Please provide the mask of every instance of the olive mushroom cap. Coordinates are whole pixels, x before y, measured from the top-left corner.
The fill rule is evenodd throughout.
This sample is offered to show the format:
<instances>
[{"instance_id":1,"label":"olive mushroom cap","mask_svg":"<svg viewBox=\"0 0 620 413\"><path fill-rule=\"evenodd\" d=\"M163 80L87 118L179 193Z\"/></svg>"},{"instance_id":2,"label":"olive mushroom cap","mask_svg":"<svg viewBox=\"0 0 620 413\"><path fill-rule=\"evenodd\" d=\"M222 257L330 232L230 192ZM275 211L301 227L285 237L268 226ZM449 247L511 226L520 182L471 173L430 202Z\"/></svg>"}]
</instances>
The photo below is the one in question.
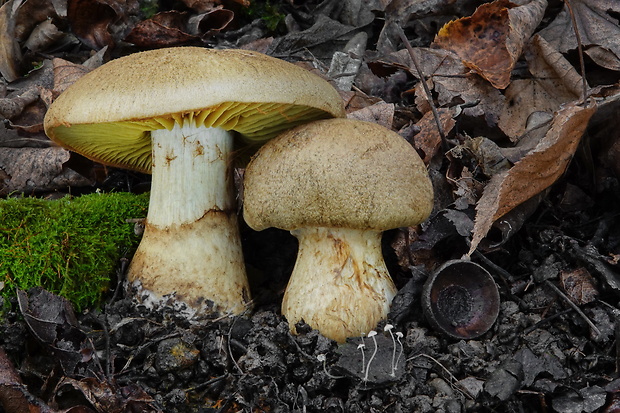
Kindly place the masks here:
<instances>
[{"instance_id":1,"label":"olive mushroom cap","mask_svg":"<svg viewBox=\"0 0 620 413\"><path fill-rule=\"evenodd\" d=\"M426 168L413 147L397 133L377 124L349 119L331 119L318 121L289 130L262 147L251 161L245 173L244 217L249 226L257 230L273 227L289 230L305 227L355 228L381 231L399 227L417 225L430 214L433 204L433 192Z\"/></svg>"},{"instance_id":2,"label":"olive mushroom cap","mask_svg":"<svg viewBox=\"0 0 620 413\"><path fill-rule=\"evenodd\" d=\"M112 61L82 77L58 97L45 116L44 126L47 135L57 143L101 163L149 173L151 168L151 131L165 128L171 130L176 120L188 119L195 121L198 126L216 127L239 132L246 141L261 142L271 138L287 128L316 119L345 116L342 101L337 92L328 82L298 66L257 52L237 49L214 50L195 47L175 47L136 53Z\"/></svg>"}]
</instances>

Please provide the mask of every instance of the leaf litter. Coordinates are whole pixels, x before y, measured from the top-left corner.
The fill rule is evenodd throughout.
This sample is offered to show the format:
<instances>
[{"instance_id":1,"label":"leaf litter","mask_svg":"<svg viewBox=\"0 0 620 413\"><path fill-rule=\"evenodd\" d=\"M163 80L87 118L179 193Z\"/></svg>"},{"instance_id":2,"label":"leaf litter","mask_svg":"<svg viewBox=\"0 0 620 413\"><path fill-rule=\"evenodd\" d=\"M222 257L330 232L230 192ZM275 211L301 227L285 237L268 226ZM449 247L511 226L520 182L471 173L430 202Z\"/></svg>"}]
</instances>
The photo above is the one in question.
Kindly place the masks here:
<instances>
[{"instance_id":1,"label":"leaf litter","mask_svg":"<svg viewBox=\"0 0 620 413\"><path fill-rule=\"evenodd\" d=\"M290 60L330 79L340 90L349 117L379 123L400 133L418 150L428 168L436 194L433 215L419 227L398 229L386 235L385 249L391 273L399 289L388 320L395 330L378 326L376 338L353 338L340 347L301 324L293 337L277 308L295 259L295 240L277 229L256 233L243 226L247 262L257 271L251 281L257 310L244 317L215 319L196 327L169 310L153 314L124 298L122 262L117 273L119 284L101 306L76 315L63 299L41 290L22 292L7 307L0 332L0 411L74 412L305 411L362 412L385 411L504 411L614 412L620 404L618 344L620 239L618 229L620 133L617 127L620 72L620 6L612 0L454 2L442 0L409 1L186 1L161 8L147 1L85 0L9 0L0 5L0 116L0 192L5 196L148 188L148 178L101 166L52 145L41 130L46 107L78 77L109 60L141 50L176 45L249 48ZM430 329L420 310L420 290L428 274L447 260L462 258L478 261L495 276L503 300L495 327L480 339L453 341ZM401 364L390 364L400 347L389 332L403 335ZM412 49L406 48L396 28L402 28Z\"/></svg>"}]
</instances>

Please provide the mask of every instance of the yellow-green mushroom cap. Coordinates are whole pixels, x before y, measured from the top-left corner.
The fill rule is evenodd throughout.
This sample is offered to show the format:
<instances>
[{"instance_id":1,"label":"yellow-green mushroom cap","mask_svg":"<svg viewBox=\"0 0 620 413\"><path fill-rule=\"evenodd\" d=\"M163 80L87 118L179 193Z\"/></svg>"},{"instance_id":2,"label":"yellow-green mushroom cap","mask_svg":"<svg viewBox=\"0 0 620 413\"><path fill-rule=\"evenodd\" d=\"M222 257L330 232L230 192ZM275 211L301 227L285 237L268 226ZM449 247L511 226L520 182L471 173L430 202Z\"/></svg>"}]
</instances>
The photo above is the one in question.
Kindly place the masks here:
<instances>
[{"instance_id":1,"label":"yellow-green mushroom cap","mask_svg":"<svg viewBox=\"0 0 620 413\"><path fill-rule=\"evenodd\" d=\"M98 162L148 173L151 167L151 145L150 132L157 129L171 129L175 122L192 121L199 125L237 131L247 141L258 143L270 139L287 128L318 119L344 116L343 102L338 93L328 82L296 65L256 52L237 49L216 50L193 47L179 47L155 50L133 54L109 62L82 77L63 93L49 108L44 121L45 132L54 142Z\"/></svg>"}]
</instances>

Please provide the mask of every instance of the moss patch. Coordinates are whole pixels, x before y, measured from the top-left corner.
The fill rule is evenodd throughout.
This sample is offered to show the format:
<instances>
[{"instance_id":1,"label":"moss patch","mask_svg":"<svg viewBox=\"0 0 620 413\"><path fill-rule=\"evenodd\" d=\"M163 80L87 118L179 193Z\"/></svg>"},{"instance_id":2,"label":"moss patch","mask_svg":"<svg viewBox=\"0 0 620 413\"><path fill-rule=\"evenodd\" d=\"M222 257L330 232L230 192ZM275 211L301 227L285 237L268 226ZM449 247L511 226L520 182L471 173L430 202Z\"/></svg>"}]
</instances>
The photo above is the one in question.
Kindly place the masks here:
<instances>
[{"instance_id":1,"label":"moss patch","mask_svg":"<svg viewBox=\"0 0 620 413\"><path fill-rule=\"evenodd\" d=\"M136 195L125 193L94 194L51 201L31 198L0 200L0 295L6 298L15 295L15 288L24 289L39 286L67 298L80 310L98 302L105 291L109 288L110 278L123 256L129 256L136 248L140 239L134 232L134 224L126 223L126 219L146 217L148 202L148 194Z\"/></svg>"}]
</instances>

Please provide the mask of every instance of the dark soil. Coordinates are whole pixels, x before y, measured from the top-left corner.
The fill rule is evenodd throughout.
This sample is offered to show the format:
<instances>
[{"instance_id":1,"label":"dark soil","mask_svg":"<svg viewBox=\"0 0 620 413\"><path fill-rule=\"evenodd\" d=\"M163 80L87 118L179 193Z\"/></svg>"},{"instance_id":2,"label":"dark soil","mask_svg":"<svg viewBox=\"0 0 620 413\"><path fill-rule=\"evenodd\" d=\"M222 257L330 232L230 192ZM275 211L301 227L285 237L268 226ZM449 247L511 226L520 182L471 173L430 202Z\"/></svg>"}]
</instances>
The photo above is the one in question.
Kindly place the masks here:
<instances>
[{"instance_id":1,"label":"dark soil","mask_svg":"<svg viewBox=\"0 0 620 413\"><path fill-rule=\"evenodd\" d=\"M459 216L471 223L476 209L472 203L461 210L452 209L454 190L445 178L460 174L468 160L437 156L431 166L439 207L418 232L402 229L385 233L383 253L399 290L388 321L378 326L375 338L353 338L341 346L300 324L294 337L278 308L296 257L296 240L286 232L272 229L257 233L243 227L243 241L255 305L251 313L240 317L215 317L191 324L171 307L150 311L127 297L123 285L126 261L119 263L117 287L107 295L103 306L76 315L62 299L38 289L16 296L0 327L0 413L49 412L83 413L168 412L296 412L300 413L441 412L620 412L620 226L619 218L620 189L614 160L610 168L599 167L599 143L584 140L567 173L547 191L507 221L520 225L495 229L471 258L490 272L500 289L501 305L498 319L487 333L471 341L450 338L433 329L423 315L420 299L423 285L430 272L449 259L460 259L469 248ZM233 47L277 38L269 50L276 56L295 61L320 62L326 69L335 50L343 50L350 29L324 23L317 38L297 38L291 28L306 29L327 14L336 19L341 2L281 2L276 3L294 10L289 37L269 31L260 19L209 39L209 47ZM411 94L417 80L395 69L380 79L365 68L356 81L356 87L374 100L395 103L394 128L412 137L421 114L415 111ZM405 28L414 45L428 46L439 26L453 17L451 9L437 21L431 11ZM449 144L462 144L464 135L495 134L482 118L463 118ZM148 182L129 182L126 174L107 169L106 189L144 188ZM384 20L371 15L364 27L371 34L368 49L372 55ZM90 50L71 46L49 54L84 61ZM599 121L608 125L617 123L617 113ZM563 6L557 0L552 13ZM331 30L343 39L334 41ZM113 57L125 52L119 46Z\"/></svg>"},{"instance_id":2,"label":"dark soil","mask_svg":"<svg viewBox=\"0 0 620 413\"><path fill-rule=\"evenodd\" d=\"M407 273L393 264L390 268L401 285L389 319L394 328L386 332L380 324L375 346L372 338L356 338L341 346L304 326L298 326L299 336L292 336L277 306L294 261L296 246L292 237L278 229L257 233L245 230L245 245L252 274L263 274L252 278L256 307L252 313L242 317L225 317L191 324L170 307L152 313L124 296L121 287L103 308L73 316L60 299L40 290L21 296L20 306L27 319L16 309L1 326L0 344L19 372L21 394L62 411L103 412L427 412L499 411L508 412L618 412L618 333L617 285L604 277L617 279L606 259L584 240L600 237L604 246L617 245L616 222L611 211L596 207L576 214L562 213L551 197L506 247L479 260L495 277L501 290L501 312L495 325L486 335L474 340L453 340L431 330L420 309L420 291L427 274L420 266ZM583 294L594 293L597 298L582 306L580 316L554 288L562 274L577 268L590 268L593 284L581 286ZM7 377L0 395L4 411L13 412L7 402ZM403 332L402 347L388 333ZM615 205L611 200L601 205Z\"/></svg>"}]
</instances>

